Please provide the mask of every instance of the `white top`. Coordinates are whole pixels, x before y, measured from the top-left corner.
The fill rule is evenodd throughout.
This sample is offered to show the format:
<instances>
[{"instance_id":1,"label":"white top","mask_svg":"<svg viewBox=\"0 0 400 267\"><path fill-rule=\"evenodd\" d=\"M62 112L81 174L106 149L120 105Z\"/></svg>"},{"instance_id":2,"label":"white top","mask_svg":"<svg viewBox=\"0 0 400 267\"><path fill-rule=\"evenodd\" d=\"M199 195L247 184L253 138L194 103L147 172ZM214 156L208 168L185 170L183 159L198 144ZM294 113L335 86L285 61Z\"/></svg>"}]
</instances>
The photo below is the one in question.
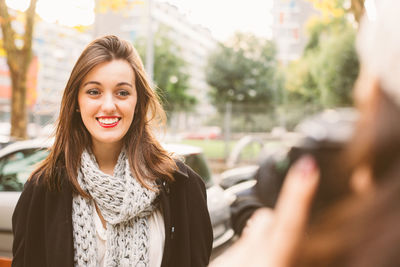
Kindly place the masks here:
<instances>
[{"instance_id":1,"label":"white top","mask_svg":"<svg viewBox=\"0 0 400 267\"><path fill-rule=\"evenodd\" d=\"M160 267L162 262L164 248L165 234L164 222L163 217L161 212L158 208L148 219L149 231L150 235L149 240L149 267ZM103 226L101 220L95 208L95 212L93 213L96 232L96 238L98 249L98 261L100 267L104 267L104 258L106 250L106 242L107 238L106 234L106 230Z\"/></svg>"}]
</instances>

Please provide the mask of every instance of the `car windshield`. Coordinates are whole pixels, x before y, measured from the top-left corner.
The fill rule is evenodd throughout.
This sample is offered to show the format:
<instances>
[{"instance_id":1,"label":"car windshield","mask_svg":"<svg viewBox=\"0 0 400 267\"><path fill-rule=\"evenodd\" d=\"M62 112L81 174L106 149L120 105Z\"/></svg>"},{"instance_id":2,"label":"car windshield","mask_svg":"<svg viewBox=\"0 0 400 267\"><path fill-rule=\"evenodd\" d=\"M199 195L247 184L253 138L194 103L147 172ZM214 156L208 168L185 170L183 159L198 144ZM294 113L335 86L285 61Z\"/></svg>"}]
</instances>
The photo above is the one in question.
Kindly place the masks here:
<instances>
[{"instance_id":1,"label":"car windshield","mask_svg":"<svg viewBox=\"0 0 400 267\"><path fill-rule=\"evenodd\" d=\"M36 166L40 162L47 156L49 152L44 149L27 149L14 152L1 159L0 164L0 191L22 191L23 186Z\"/></svg>"},{"instance_id":2,"label":"car windshield","mask_svg":"<svg viewBox=\"0 0 400 267\"><path fill-rule=\"evenodd\" d=\"M201 177L205 183L207 187L211 186L213 183L211 177L211 173L203 155L204 154L198 153L200 154L190 154L185 156L185 163L189 166Z\"/></svg>"}]
</instances>

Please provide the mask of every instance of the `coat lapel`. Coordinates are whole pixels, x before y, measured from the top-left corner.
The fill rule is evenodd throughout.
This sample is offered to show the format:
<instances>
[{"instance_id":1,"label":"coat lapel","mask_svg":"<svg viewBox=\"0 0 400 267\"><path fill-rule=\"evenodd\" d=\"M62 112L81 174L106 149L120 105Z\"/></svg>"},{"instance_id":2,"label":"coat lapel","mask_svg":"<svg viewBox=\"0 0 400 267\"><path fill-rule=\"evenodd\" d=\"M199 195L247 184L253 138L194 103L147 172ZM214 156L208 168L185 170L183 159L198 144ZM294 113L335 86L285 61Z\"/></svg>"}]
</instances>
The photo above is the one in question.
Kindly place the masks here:
<instances>
[{"instance_id":1,"label":"coat lapel","mask_svg":"<svg viewBox=\"0 0 400 267\"><path fill-rule=\"evenodd\" d=\"M65 227L69 230L65 231L67 234L65 237L66 251L68 251L67 255L68 261L72 261L67 263L67 265L72 266L74 265L74 252L73 235L72 214L72 202L73 194L71 186L69 183L65 183L67 185L63 186L62 190L64 206L65 214Z\"/></svg>"},{"instance_id":2,"label":"coat lapel","mask_svg":"<svg viewBox=\"0 0 400 267\"><path fill-rule=\"evenodd\" d=\"M161 184L161 189L159 197L163 214L165 230L165 240L163 258L162 262L161 267L166 267L171 266L171 256L173 253L173 248L172 243L174 238L175 230L176 232L174 221L173 223L173 218L175 218L174 213L171 206L172 199L174 196L174 183L179 182L176 180L188 179L187 167L181 162L177 160L178 169L174 173L174 177L175 181L170 183L164 180L162 180L158 183Z\"/></svg>"},{"instance_id":3,"label":"coat lapel","mask_svg":"<svg viewBox=\"0 0 400 267\"><path fill-rule=\"evenodd\" d=\"M169 264L172 246L171 245L171 227L173 227L171 221L171 209L170 200L169 196L170 192L169 184L167 182L163 181L159 197L160 199L161 207L163 215L165 230L165 240L163 256L161 267L165 267L170 266Z\"/></svg>"},{"instance_id":4,"label":"coat lapel","mask_svg":"<svg viewBox=\"0 0 400 267\"><path fill-rule=\"evenodd\" d=\"M74 265L74 252L73 237L72 214L72 189L70 184L65 180L64 180L61 187L61 191L49 193L49 197L50 201L47 201L47 205L50 210L47 214L52 214L52 216L46 216L47 232L45 235L48 243L53 245L46 246L46 253L48 262L48 266L73 267Z\"/></svg>"}]
</instances>

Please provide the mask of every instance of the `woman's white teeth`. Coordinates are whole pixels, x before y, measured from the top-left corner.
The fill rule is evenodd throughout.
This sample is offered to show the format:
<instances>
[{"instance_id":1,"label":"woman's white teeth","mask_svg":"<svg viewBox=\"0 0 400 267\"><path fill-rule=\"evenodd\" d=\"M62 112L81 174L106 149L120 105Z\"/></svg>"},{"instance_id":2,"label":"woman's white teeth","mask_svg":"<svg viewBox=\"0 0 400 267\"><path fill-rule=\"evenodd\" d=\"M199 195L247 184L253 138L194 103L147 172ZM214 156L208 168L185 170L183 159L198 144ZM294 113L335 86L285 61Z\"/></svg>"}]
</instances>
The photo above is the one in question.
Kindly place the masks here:
<instances>
[{"instance_id":1,"label":"woman's white teeth","mask_svg":"<svg viewBox=\"0 0 400 267\"><path fill-rule=\"evenodd\" d=\"M118 122L119 119L117 118L99 118L98 121L103 124L112 124Z\"/></svg>"}]
</instances>

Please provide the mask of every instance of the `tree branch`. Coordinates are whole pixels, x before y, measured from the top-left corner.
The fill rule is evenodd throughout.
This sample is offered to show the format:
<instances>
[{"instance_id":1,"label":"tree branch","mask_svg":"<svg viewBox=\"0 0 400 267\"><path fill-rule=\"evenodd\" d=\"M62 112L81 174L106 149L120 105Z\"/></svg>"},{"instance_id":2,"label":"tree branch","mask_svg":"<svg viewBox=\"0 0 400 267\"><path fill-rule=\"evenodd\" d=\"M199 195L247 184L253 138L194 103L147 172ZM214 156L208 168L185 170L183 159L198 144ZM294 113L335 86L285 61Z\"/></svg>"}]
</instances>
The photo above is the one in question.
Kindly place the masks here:
<instances>
[{"instance_id":1,"label":"tree branch","mask_svg":"<svg viewBox=\"0 0 400 267\"><path fill-rule=\"evenodd\" d=\"M11 23L11 19L9 14L8 12L8 8L5 2L5 0L0 0L0 22L2 31L3 43L3 47L8 55L11 55L16 53L17 52L17 48L15 44L15 32L12 27Z\"/></svg>"},{"instance_id":2,"label":"tree branch","mask_svg":"<svg viewBox=\"0 0 400 267\"><path fill-rule=\"evenodd\" d=\"M35 14L37 0L31 0L30 5L26 12L25 31L24 35L23 40L24 41L22 50L24 51L23 55L24 54L26 62L30 62L31 51L32 47L33 29L34 24Z\"/></svg>"},{"instance_id":3,"label":"tree branch","mask_svg":"<svg viewBox=\"0 0 400 267\"><path fill-rule=\"evenodd\" d=\"M351 0L351 7L350 9L352 10L354 17L358 24L360 21L364 13L364 0Z\"/></svg>"}]
</instances>

